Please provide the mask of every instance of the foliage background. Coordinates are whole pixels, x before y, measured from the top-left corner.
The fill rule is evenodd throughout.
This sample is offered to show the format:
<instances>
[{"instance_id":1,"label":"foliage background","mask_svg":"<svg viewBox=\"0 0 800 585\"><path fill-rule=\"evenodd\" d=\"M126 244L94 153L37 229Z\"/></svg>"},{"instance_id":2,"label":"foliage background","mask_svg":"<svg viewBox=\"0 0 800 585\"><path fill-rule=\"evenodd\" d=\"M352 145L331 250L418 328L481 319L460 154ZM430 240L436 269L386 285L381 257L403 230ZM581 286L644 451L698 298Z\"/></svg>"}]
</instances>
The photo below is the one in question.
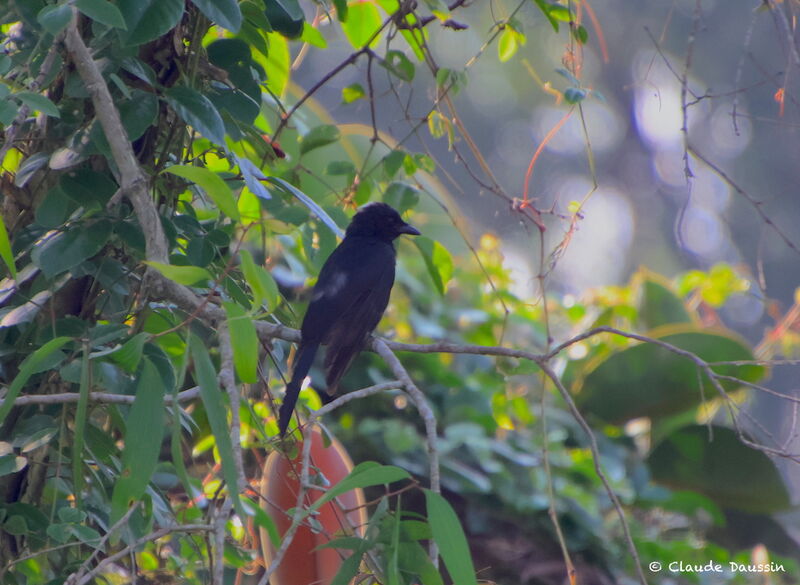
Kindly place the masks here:
<instances>
[{"instance_id":1,"label":"foliage background","mask_svg":"<svg viewBox=\"0 0 800 585\"><path fill-rule=\"evenodd\" d=\"M755 6L676 2L635 13L624 3L334 1L329 4L276 0L131 1L79 0L72 4L35 1L3 5L0 121L4 127L0 251L7 277L0 293L0 340L4 397L0 407L1 579L9 583L88 582L95 577L267 582L252 527L275 531L253 490L265 452L277 449L273 414L308 289L356 205L381 198L399 208L427 237L399 244L398 283L381 332L395 341L362 355L342 385L350 390L396 380L324 418L357 462L379 461L362 484L371 487L370 526L363 540L338 542L368 559L366 567L345 562L338 583L363 570L380 583L442 582L419 552L430 539L439 543L447 577L464 584L482 579L503 583L764 582L740 570L712 576L651 570L652 563L779 563L773 582L791 582L800 573L791 494L796 483L797 255L792 152L796 152L793 68L797 65L793 1ZM439 482L461 522L435 503ZM472 553L447 547L465 530ZM312 409L322 405L310 389L303 396Z\"/></svg>"}]
</instances>

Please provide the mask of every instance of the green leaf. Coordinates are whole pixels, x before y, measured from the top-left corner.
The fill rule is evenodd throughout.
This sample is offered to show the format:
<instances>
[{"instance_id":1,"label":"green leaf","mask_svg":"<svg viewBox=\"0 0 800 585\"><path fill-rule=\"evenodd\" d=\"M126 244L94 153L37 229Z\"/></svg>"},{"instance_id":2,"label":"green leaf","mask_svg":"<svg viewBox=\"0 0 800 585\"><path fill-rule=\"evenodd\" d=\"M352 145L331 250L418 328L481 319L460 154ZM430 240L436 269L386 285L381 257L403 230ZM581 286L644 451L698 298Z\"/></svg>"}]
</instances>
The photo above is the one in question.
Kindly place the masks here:
<instances>
[{"instance_id":1,"label":"green leaf","mask_svg":"<svg viewBox=\"0 0 800 585\"><path fill-rule=\"evenodd\" d=\"M754 514L771 514L791 507L789 493L780 473L768 455L743 443L735 431L721 426L691 425L674 432L654 448L647 461L654 480L676 490L689 490L705 495L721 506L740 510Z\"/></svg>"},{"instance_id":2,"label":"green leaf","mask_svg":"<svg viewBox=\"0 0 800 585\"><path fill-rule=\"evenodd\" d=\"M236 34L240 30L242 23L242 14L237 0L191 0L194 5L211 21Z\"/></svg>"},{"instance_id":3,"label":"green leaf","mask_svg":"<svg viewBox=\"0 0 800 585\"><path fill-rule=\"evenodd\" d=\"M33 110L38 111L50 117L60 118L60 112L56 105L48 98L40 94L27 91L22 91L11 95Z\"/></svg>"},{"instance_id":4,"label":"green leaf","mask_svg":"<svg viewBox=\"0 0 800 585\"><path fill-rule=\"evenodd\" d=\"M410 184L400 181L395 181L388 186L383 196L383 201L393 207L401 214L410 209L415 208L419 200L419 192L417 188Z\"/></svg>"},{"instance_id":5,"label":"green leaf","mask_svg":"<svg viewBox=\"0 0 800 585\"><path fill-rule=\"evenodd\" d=\"M165 388L154 364L146 359L138 377L135 398L125 422L126 426L122 459L122 469L113 491L110 523L114 524L122 517L131 503L142 498L158 463L160 449L163 438L165 422L164 399Z\"/></svg>"},{"instance_id":6,"label":"green leaf","mask_svg":"<svg viewBox=\"0 0 800 585\"><path fill-rule=\"evenodd\" d=\"M573 30L573 35L578 42L585 45L588 41L588 32L586 28L582 25L577 25Z\"/></svg>"},{"instance_id":7,"label":"green leaf","mask_svg":"<svg viewBox=\"0 0 800 585\"><path fill-rule=\"evenodd\" d=\"M379 62L386 69L395 76L403 81L412 82L415 76L415 66L402 51L391 50L387 51L385 59Z\"/></svg>"},{"instance_id":8,"label":"green leaf","mask_svg":"<svg viewBox=\"0 0 800 585\"><path fill-rule=\"evenodd\" d=\"M69 3L65 3L58 5L53 5L45 6L37 15L37 20L47 32L54 36L56 35L68 25L72 17L72 11Z\"/></svg>"},{"instance_id":9,"label":"green leaf","mask_svg":"<svg viewBox=\"0 0 800 585\"><path fill-rule=\"evenodd\" d=\"M415 244L421 253L438 292L443 296L446 291L447 285L453 274L453 260L448 250L439 242L426 237L421 236L413 239Z\"/></svg>"},{"instance_id":10,"label":"green leaf","mask_svg":"<svg viewBox=\"0 0 800 585\"><path fill-rule=\"evenodd\" d=\"M131 373L135 372L138 367L142 357L144 344L150 336L147 332L142 332L137 334L128 340L118 349L107 356L127 372Z\"/></svg>"},{"instance_id":11,"label":"green leaf","mask_svg":"<svg viewBox=\"0 0 800 585\"><path fill-rule=\"evenodd\" d=\"M277 284L269 271L262 267L255 264L249 251L241 249L240 254L242 271L253 295L253 301L256 306L261 306L266 305L270 310L274 310L278 305L280 298L279 290Z\"/></svg>"},{"instance_id":12,"label":"green leaf","mask_svg":"<svg viewBox=\"0 0 800 585\"><path fill-rule=\"evenodd\" d=\"M683 301L671 290L668 282L662 277L641 268L633 278L634 288L637 292L637 307L638 325L641 330L648 330L659 326L678 323L691 323L692 319Z\"/></svg>"},{"instance_id":13,"label":"green leaf","mask_svg":"<svg viewBox=\"0 0 800 585\"><path fill-rule=\"evenodd\" d=\"M503 29L498 44L498 57L501 62L507 62L516 54L519 48L519 44L517 38L517 32L508 26Z\"/></svg>"},{"instance_id":14,"label":"green leaf","mask_svg":"<svg viewBox=\"0 0 800 585\"><path fill-rule=\"evenodd\" d=\"M119 9L113 4L105 0L76 0L75 7L84 14L93 20L112 28L127 29L125 20Z\"/></svg>"},{"instance_id":15,"label":"green leaf","mask_svg":"<svg viewBox=\"0 0 800 585\"><path fill-rule=\"evenodd\" d=\"M165 96L169 104L181 118L185 122L211 141L219 145L225 145L225 129L223 120L217 109L207 97L190 88L183 86L175 86L165 91Z\"/></svg>"},{"instance_id":16,"label":"green leaf","mask_svg":"<svg viewBox=\"0 0 800 585\"><path fill-rule=\"evenodd\" d=\"M658 419L695 408L704 400L718 398L717 394L706 377L691 360L652 343L640 343L627 347L611 355L590 361L585 368L589 371L577 379L573 389L576 395L576 401L582 410L612 424L621 424L635 418L644 417ZM654 338L691 353L708 362L746 361L755 359L752 351L745 342L728 331L703 329L691 324L681 324L661 328L649 334ZM715 365L712 370L721 375L731 376L754 383L764 375L764 368L759 365ZM737 388L732 382L720 381L724 389L731 390Z\"/></svg>"},{"instance_id":17,"label":"green leaf","mask_svg":"<svg viewBox=\"0 0 800 585\"><path fill-rule=\"evenodd\" d=\"M226 313L233 355L234 367L239 378L243 383L254 384L257 380L257 371L259 351L259 345L257 333L251 317L241 306L233 302L222 302Z\"/></svg>"},{"instance_id":18,"label":"green leaf","mask_svg":"<svg viewBox=\"0 0 800 585\"><path fill-rule=\"evenodd\" d=\"M8 233L3 220L0 217L0 256L8 269L12 279L17 279L17 271L9 237L8 238Z\"/></svg>"},{"instance_id":19,"label":"green leaf","mask_svg":"<svg viewBox=\"0 0 800 585\"><path fill-rule=\"evenodd\" d=\"M283 179L276 177L268 177L267 181L279 186L290 193L298 199L305 205L322 221L332 230L335 235L342 237L343 233L341 229L331 217L315 202L307 195Z\"/></svg>"},{"instance_id":20,"label":"green leaf","mask_svg":"<svg viewBox=\"0 0 800 585\"><path fill-rule=\"evenodd\" d=\"M25 358L20 367L18 373L12 382L8 386L7 392L0 403L0 424L2 424L6 416L13 406L14 401L31 376L39 371L40 365L46 361L51 355L62 347L66 343L72 339L68 337L58 337L49 341Z\"/></svg>"},{"instance_id":21,"label":"green leaf","mask_svg":"<svg viewBox=\"0 0 800 585\"><path fill-rule=\"evenodd\" d=\"M355 83L342 89L342 103L348 104L365 97L366 93L362 85Z\"/></svg>"},{"instance_id":22,"label":"green leaf","mask_svg":"<svg viewBox=\"0 0 800 585\"><path fill-rule=\"evenodd\" d=\"M224 479L228 486L229 494L233 501L236 511L241 517L245 517L245 512L238 494L238 481L232 444L227 421L227 409L222 399L223 395L217 382L217 374L204 344L196 335L190 333L189 342L189 350L194 361L195 369L195 376L199 384L202 398L221 461Z\"/></svg>"},{"instance_id":23,"label":"green leaf","mask_svg":"<svg viewBox=\"0 0 800 585\"><path fill-rule=\"evenodd\" d=\"M333 0L333 4L336 10L337 17L340 22L346 22L348 19L349 10L348 12L348 4L347 0Z\"/></svg>"},{"instance_id":24,"label":"green leaf","mask_svg":"<svg viewBox=\"0 0 800 585\"><path fill-rule=\"evenodd\" d=\"M441 68L437 71L436 78L437 86L443 91L448 91L451 95L455 96L466 86L467 78L465 71L457 71L445 68Z\"/></svg>"},{"instance_id":25,"label":"green leaf","mask_svg":"<svg viewBox=\"0 0 800 585\"><path fill-rule=\"evenodd\" d=\"M302 34L305 17L303 12L297 0L265 0L265 14L273 29L277 32L289 38L297 38Z\"/></svg>"},{"instance_id":26,"label":"green leaf","mask_svg":"<svg viewBox=\"0 0 800 585\"><path fill-rule=\"evenodd\" d=\"M236 201L232 191L227 182L214 172L206 168L186 165L174 165L164 169L167 172L191 181L201 187L217 206L219 210L229 217L236 220L241 219Z\"/></svg>"},{"instance_id":27,"label":"green leaf","mask_svg":"<svg viewBox=\"0 0 800 585\"><path fill-rule=\"evenodd\" d=\"M145 132L155 121L158 115L159 102L157 97L151 93L140 90L134 90L129 98L118 104L118 109L122 124L130 141L136 140L142 136ZM109 156L110 148L104 132L100 124L96 121L90 132L90 138L96 151Z\"/></svg>"},{"instance_id":28,"label":"green leaf","mask_svg":"<svg viewBox=\"0 0 800 585\"><path fill-rule=\"evenodd\" d=\"M203 283L213 279L210 273L206 269L195 266L178 266L152 261L145 262L154 268L167 278L179 284L190 286L199 283Z\"/></svg>"},{"instance_id":29,"label":"green leaf","mask_svg":"<svg viewBox=\"0 0 800 585\"><path fill-rule=\"evenodd\" d=\"M403 165L407 155L405 151L398 149L399 150L394 150L384 157L383 162L384 169L388 177L390 178L394 177Z\"/></svg>"},{"instance_id":30,"label":"green leaf","mask_svg":"<svg viewBox=\"0 0 800 585\"><path fill-rule=\"evenodd\" d=\"M90 386L90 370L91 366L89 358L89 349L88 344L84 344L81 362L81 372L79 390L79 398L76 409L75 418L75 435L72 458L72 465L74 492L80 503L81 493L83 489L83 452L85 436Z\"/></svg>"},{"instance_id":31,"label":"green leaf","mask_svg":"<svg viewBox=\"0 0 800 585\"><path fill-rule=\"evenodd\" d=\"M358 2L350 5L348 9L348 17L346 22L343 22L342 27L348 40L355 49L362 49L372 38L371 46L375 47L380 40L380 35L376 35L382 24L380 13L376 5L371 2Z\"/></svg>"},{"instance_id":32,"label":"green leaf","mask_svg":"<svg viewBox=\"0 0 800 585\"><path fill-rule=\"evenodd\" d=\"M309 23L305 22L300 40L313 46L323 49L327 48L327 41L318 29Z\"/></svg>"},{"instance_id":33,"label":"green leaf","mask_svg":"<svg viewBox=\"0 0 800 585\"><path fill-rule=\"evenodd\" d=\"M92 223L88 227L84 224L73 224L65 231L57 234L49 239L39 248L35 248L32 254L33 263L41 268L45 276L49 279L80 264L98 253L104 247L112 232L112 225L110 221L104 219Z\"/></svg>"},{"instance_id":34,"label":"green leaf","mask_svg":"<svg viewBox=\"0 0 800 585\"><path fill-rule=\"evenodd\" d=\"M321 147L337 142L341 137L339 129L334 125L321 125L313 128L301 138L300 145L300 155L304 154Z\"/></svg>"},{"instance_id":35,"label":"green leaf","mask_svg":"<svg viewBox=\"0 0 800 585\"><path fill-rule=\"evenodd\" d=\"M375 462L365 462L356 466L348 475L326 492L311 506L310 510L318 510L323 504L344 493L355 489L387 484L411 478L410 474L405 470L395 466L387 465L381 465Z\"/></svg>"},{"instance_id":36,"label":"green leaf","mask_svg":"<svg viewBox=\"0 0 800 585\"><path fill-rule=\"evenodd\" d=\"M62 192L79 205L87 209L94 208L99 209L103 208L117 190L118 186L108 175L102 174L87 168L82 168L64 173L58 182Z\"/></svg>"},{"instance_id":37,"label":"green leaf","mask_svg":"<svg viewBox=\"0 0 800 585\"><path fill-rule=\"evenodd\" d=\"M440 554L453 582L459 585L477 585L475 571L466 537L456 514L448 502L441 495L425 488L425 494L428 520L434 541L438 544Z\"/></svg>"},{"instance_id":38,"label":"green leaf","mask_svg":"<svg viewBox=\"0 0 800 585\"><path fill-rule=\"evenodd\" d=\"M184 0L118 0L117 5L125 21L128 33L123 37L127 45L140 45L158 38L176 26L182 17L184 10Z\"/></svg>"}]
</instances>

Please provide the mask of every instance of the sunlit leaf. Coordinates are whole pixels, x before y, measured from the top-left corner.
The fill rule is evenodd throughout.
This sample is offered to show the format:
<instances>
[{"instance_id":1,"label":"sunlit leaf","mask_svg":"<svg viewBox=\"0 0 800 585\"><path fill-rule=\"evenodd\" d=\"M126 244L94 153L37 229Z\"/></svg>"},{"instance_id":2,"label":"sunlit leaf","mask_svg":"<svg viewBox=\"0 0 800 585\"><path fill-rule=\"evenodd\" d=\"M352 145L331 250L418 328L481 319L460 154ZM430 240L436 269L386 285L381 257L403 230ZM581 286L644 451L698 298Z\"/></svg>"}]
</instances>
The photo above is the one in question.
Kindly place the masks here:
<instances>
[{"instance_id":1,"label":"sunlit leaf","mask_svg":"<svg viewBox=\"0 0 800 585\"><path fill-rule=\"evenodd\" d=\"M178 266L151 261L147 263L168 279L180 284L189 286L213 280L210 273L206 269L195 266Z\"/></svg>"},{"instance_id":2,"label":"sunlit leaf","mask_svg":"<svg viewBox=\"0 0 800 585\"><path fill-rule=\"evenodd\" d=\"M207 168L185 165L174 165L165 169L164 171L189 180L201 187L206 194L211 198L221 212L233 219L239 220L239 212L233 192L226 182L219 175Z\"/></svg>"},{"instance_id":3,"label":"sunlit leaf","mask_svg":"<svg viewBox=\"0 0 800 585\"><path fill-rule=\"evenodd\" d=\"M354 48L359 49L363 47L369 42L374 47L380 39L380 35L376 35L382 24L381 18L378 8L371 2L357 2L349 5L347 21L342 23L342 27L348 40Z\"/></svg>"},{"instance_id":4,"label":"sunlit leaf","mask_svg":"<svg viewBox=\"0 0 800 585\"><path fill-rule=\"evenodd\" d=\"M257 371L259 352L258 339L252 318L239 304L231 302L224 302L223 306L226 312L235 369L240 381L250 384L257 382Z\"/></svg>"},{"instance_id":5,"label":"sunlit leaf","mask_svg":"<svg viewBox=\"0 0 800 585\"><path fill-rule=\"evenodd\" d=\"M452 276L454 268L452 257L449 252L442 244L437 241L423 236L414 238L414 242L422 255L431 277L438 292L442 295L446 292L447 285Z\"/></svg>"}]
</instances>

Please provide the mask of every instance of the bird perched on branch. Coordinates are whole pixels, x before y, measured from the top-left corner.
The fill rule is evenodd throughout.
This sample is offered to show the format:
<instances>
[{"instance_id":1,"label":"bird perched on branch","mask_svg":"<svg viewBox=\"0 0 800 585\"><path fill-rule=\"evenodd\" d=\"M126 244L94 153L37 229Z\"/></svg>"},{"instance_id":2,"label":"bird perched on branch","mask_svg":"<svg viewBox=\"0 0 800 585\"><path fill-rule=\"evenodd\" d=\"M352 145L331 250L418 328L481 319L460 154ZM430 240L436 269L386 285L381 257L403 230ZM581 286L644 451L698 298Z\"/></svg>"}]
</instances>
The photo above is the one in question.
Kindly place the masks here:
<instances>
[{"instance_id":1,"label":"bird perched on branch","mask_svg":"<svg viewBox=\"0 0 800 585\"><path fill-rule=\"evenodd\" d=\"M321 270L301 327L301 340L295 359L294 369L279 412L279 433L284 436L297 401L302 382L308 373L320 344L328 345L324 363L328 395L335 393L338 383L379 322L388 303L395 276L396 252L392 242L402 234L421 235L418 230L404 221L396 210L384 203L374 202L362 206L352 219L343 240L326 261Z\"/></svg>"}]
</instances>

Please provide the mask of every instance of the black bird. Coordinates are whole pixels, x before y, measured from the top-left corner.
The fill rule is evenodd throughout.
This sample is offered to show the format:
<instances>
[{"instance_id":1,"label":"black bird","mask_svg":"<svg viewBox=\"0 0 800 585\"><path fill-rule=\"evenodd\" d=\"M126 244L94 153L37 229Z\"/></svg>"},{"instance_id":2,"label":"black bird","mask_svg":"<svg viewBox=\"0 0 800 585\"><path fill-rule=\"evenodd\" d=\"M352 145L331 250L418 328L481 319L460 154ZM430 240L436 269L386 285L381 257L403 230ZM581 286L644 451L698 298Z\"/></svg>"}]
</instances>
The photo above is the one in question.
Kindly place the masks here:
<instances>
[{"instance_id":1,"label":"black bird","mask_svg":"<svg viewBox=\"0 0 800 585\"><path fill-rule=\"evenodd\" d=\"M362 206L353 218L340 245L335 249L322 267L301 327L301 340L296 356L292 378L287 387L279 413L279 433L284 436L297 401L302 382L308 373L320 344L328 345L324 363L328 395L334 393L340 380L353 360L364 346L369 336L378 324L388 303L395 276L396 251L392 242L402 234L421 235L418 230L404 221L396 210L384 203L374 202Z\"/></svg>"}]
</instances>

